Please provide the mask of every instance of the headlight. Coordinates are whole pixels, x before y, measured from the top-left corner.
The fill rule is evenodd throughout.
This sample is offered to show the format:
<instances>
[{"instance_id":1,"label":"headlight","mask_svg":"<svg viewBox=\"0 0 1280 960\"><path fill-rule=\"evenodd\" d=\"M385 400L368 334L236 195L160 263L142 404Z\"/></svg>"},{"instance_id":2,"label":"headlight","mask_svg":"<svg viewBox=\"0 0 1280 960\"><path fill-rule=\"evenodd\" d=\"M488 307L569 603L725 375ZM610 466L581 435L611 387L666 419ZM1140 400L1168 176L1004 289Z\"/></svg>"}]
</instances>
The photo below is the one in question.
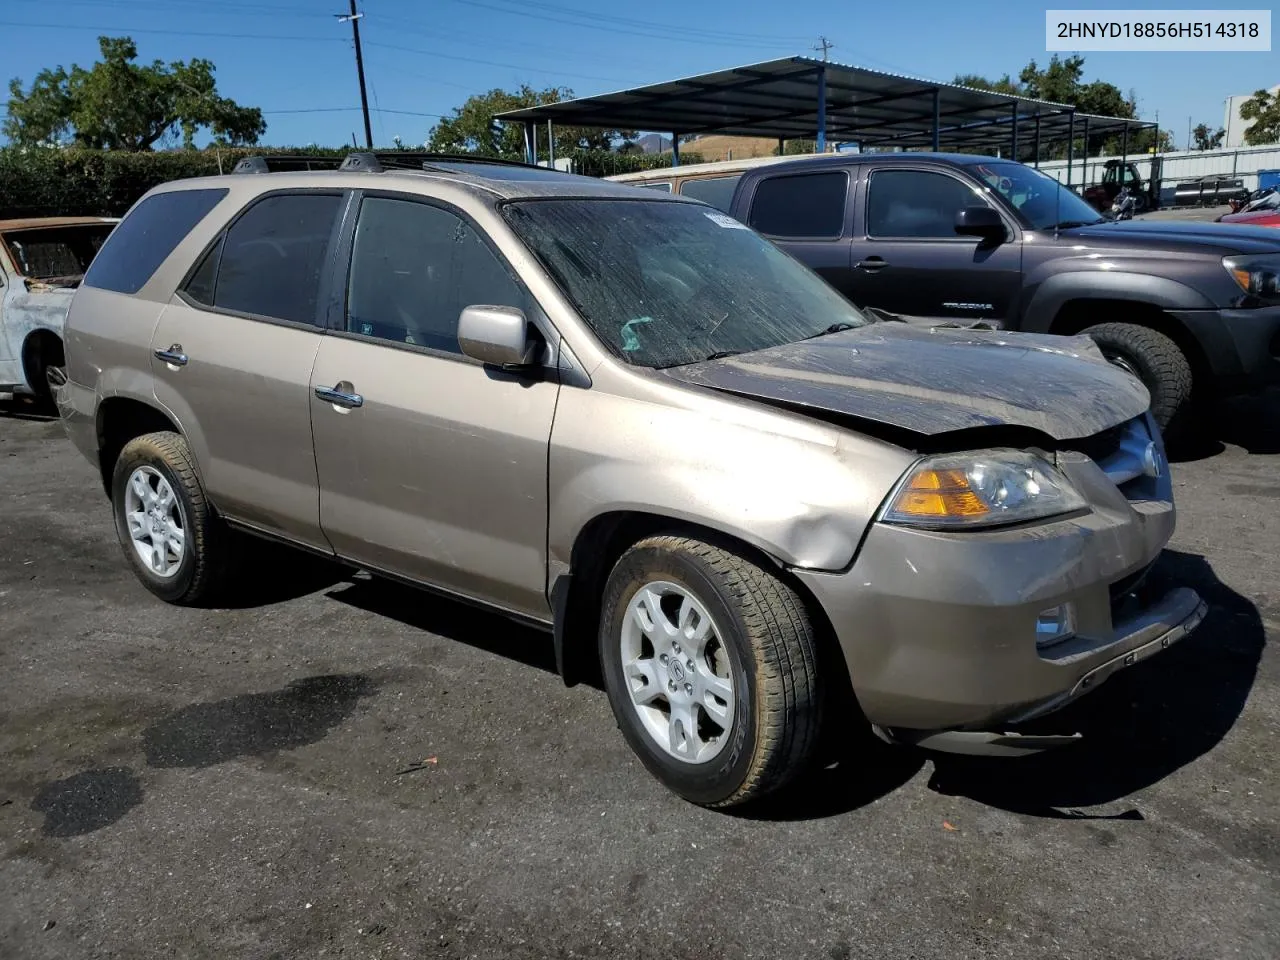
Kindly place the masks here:
<instances>
[{"instance_id":1,"label":"headlight","mask_svg":"<svg viewBox=\"0 0 1280 960\"><path fill-rule=\"evenodd\" d=\"M1280 300L1280 257L1274 256L1255 257L1239 256L1224 258L1222 262L1237 284L1248 294L1265 300Z\"/></svg>"},{"instance_id":2,"label":"headlight","mask_svg":"<svg viewBox=\"0 0 1280 960\"><path fill-rule=\"evenodd\" d=\"M1086 502L1063 474L1044 458L1023 451L1008 449L931 457L916 464L899 487L880 518L885 522L934 528L983 527L1061 515L1086 507Z\"/></svg>"}]
</instances>

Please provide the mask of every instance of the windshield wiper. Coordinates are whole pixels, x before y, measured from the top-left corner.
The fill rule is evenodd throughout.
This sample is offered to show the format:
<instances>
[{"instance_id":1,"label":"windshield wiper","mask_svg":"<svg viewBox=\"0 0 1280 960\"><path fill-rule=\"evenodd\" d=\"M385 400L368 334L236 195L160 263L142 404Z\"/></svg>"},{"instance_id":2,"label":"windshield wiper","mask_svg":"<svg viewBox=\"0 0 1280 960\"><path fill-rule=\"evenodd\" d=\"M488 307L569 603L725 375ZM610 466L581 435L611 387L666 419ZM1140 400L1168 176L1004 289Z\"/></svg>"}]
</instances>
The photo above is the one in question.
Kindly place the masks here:
<instances>
[{"instance_id":1,"label":"windshield wiper","mask_svg":"<svg viewBox=\"0 0 1280 960\"><path fill-rule=\"evenodd\" d=\"M714 353L705 358L706 361L716 360L738 355L742 353L742 350L723 350Z\"/></svg>"},{"instance_id":2,"label":"windshield wiper","mask_svg":"<svg viewBox=\"0 0 1280 960\"><path fill-rule=\"evenodd\" d=\"M858 326L847 322L837 322L831 324L821 331L801 339L805 340L812 339L827 335L854 329Z\"/></svg>"},{"instance_id":3,"label":"windshield wiper","mask_svg":"<svg viewBox=\"0 0 1280 960\"><path fill-rule=\"evenodd\" d=\"M1054 228L1061 229L1066 229L1090 225L1094 225L1109 222L1104 218L1100 217L1092 221L1072 220L1062 221L1056 224Z\"/></svg>"}]
</instances>

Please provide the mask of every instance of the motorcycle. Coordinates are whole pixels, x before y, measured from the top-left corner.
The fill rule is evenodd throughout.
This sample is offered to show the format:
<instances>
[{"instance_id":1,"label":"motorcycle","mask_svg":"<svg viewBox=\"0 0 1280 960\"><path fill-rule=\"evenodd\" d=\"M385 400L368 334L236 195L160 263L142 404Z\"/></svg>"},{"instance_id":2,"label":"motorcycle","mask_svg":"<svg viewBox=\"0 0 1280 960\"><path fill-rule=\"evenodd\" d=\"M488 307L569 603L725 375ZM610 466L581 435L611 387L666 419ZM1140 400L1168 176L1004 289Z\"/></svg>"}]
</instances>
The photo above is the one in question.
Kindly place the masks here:
<instances>
[{"instance_id":1,"label":"motorcycle","mask_svg":"<svg viewBox=\"0 0 1280 960\"><path fill-rule=\"evenodd\" d=\"M1242 200L1233 199L1228 201L1231 208L1231 213L1249 212L1261 200L1277 192L1277 187L1272 186L1254 191Z\"/></svg>"},{"instance_id":2,"label":"motorcycle","mask_svg":"<svg viewBox=\"0 0 1280 960\"><path fill-rule=\"evenodd\" d=\"M1114 199L1108 212L1109 219L1116 220L1132 220L1136 209L1137 202L1128 186L1123 186Z\"/></svg>"}]
</instances>

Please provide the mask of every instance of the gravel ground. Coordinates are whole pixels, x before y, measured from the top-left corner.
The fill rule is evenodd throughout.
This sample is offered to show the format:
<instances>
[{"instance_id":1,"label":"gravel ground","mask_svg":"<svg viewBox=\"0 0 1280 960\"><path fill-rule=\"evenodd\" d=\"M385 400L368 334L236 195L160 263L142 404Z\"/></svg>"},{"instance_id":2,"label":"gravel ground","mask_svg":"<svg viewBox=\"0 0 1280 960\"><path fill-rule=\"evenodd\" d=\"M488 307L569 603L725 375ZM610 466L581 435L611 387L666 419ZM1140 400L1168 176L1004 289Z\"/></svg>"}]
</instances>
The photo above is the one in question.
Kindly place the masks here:
<instances>
[{"instance_id":1,"label":"gravel ground","mask_svg":"<svg viewBox=\"0 0 1280 960\"><path fill-rule=\"evenodd\" d=\"M1212 611L1201 631L1169 652L1115 678L1062 719L1087 733L1084 745L1035 759L997 762L893 752L872 762L841 761L771 805L738 816L701 810L671 796L628 754L600 690L557 680L547 637L406 588L367 580L266 547L255 561L255 587L238 610L192 611L166 606L146 593L123 564L100 488L53 421L0 412L0 876L0 958L338 957L1042 958L1274 958L1280 954L1280 776L1276 765L1280 672L1274 645L1280 624L1280 393L1217 417L1223 437L1174 468L1181 522L1165 563L1204 592Z\"/></svg>"}]
</instances>

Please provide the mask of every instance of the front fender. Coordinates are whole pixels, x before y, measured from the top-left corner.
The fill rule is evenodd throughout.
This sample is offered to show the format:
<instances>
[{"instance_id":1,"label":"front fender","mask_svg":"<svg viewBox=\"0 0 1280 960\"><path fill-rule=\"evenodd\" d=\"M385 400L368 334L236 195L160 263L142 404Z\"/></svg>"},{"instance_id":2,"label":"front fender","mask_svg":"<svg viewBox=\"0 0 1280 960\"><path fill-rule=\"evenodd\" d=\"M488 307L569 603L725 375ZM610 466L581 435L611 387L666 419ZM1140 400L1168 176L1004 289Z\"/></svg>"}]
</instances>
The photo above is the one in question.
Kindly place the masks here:
<instances>
[{"instance_id":1,"label":"front fender","mask_svg":"<svg viewBox=\"0 0 1280 960\"><path fill-rule=\"evenodd\" d=\"M1029 289L1022 313L1021 331L1046 333L1065 304L1073 300L1130 301L1163 309L1210 309L1215 305L1197 290L1179 281L1135 272L1092 270L1082 270L1051 275Z\"/></svg>"},{"instance_id":2,"label":"front fender","mask_svg":"<svg viewBox=\"0 0 1280 960\"><path fill-rule=\"evenodd\" d=\"M641 513L706 527L746 542L788 566L817 570L847 569L876 510L913 459L908 451L793 414L717 395L691 395L685 388L669 387L674 403L662 405L587 390L563 389L556 414L549 466L549 572L551 581L568 570L576 537L595 519L606 514Z\"/></svg>"}]
</instances>

